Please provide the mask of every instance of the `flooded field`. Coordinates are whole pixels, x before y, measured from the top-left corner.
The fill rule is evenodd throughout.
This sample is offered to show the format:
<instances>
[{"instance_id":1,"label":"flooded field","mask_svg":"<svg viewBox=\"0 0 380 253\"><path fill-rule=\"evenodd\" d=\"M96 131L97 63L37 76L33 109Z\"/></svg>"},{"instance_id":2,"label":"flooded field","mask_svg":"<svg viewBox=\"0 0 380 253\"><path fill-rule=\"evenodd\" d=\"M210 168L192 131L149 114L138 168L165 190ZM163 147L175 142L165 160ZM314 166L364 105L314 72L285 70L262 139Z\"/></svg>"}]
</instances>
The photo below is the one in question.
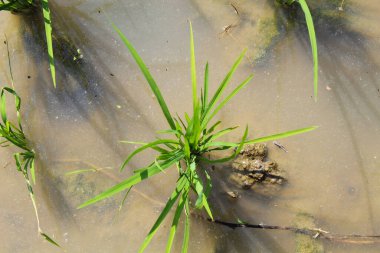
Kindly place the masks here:
<instances>
[{"instance_id":1,"label":"flooded field","mask_svg":"<svg viewBox=\"0 0 380 253\"><path fill-rule=\"evenodd\" d=\"M233 222L239 220L254 224L294 226L301 214L311 217L316 227L338 234L380 234L380 85L380 53L379 5L375 0L355 1L309 1L315 22L319 53L319 90L318 103L313 99L313 64L307 29L301 11L291 15L271 1L262 0L218 1L181 0L137 1L118 0L110 1L50 1L56 45L57 89L52 86L41 16L18 16L0 11L1 31L6 35L12 64L15 87L22 99L21 113L26 134L32 142L37 155L35 192L42 228L59 243L66 252L137 252L146 235L160 213L175 185L177 173L174 168L134 187L120 212L119 207L123 194L78 210L80 204L131 175L133 170L148 165L156 153L150 152L137 156L122 174L118 170L122 161L138 146L121 144L120 140L151 141L156 135L156 131L168 128L157 102L139 69L111 26L114 22L134 45L155 78L172 113L183 114L192 110L188 19L193 22L198 78L202 81L204 64L208 61L210 66L210 89L215 90L239 54L246 48L247 54L233 79L234 87L250 74L254 74L253 81L221 111L218 117L224 127L240 125L225 141L239 141L246 125L250 128L249 137L253 138L314 125L320 126L314 131L280 140L288 153L268 141L268 159L275 161L286 174L286 183L274 192L262 194L252 189L243 189L230 178L232 163L220 164L209 170L214 183L210 203L216 219ZM194 215L191 219L190 252L214 253L243 252L379 252L380 243L344 243L319 239L318 251L300 250L298 236L288 231L240 228L234 229L211 223ZM12 154L17 149L10 147L0 149L0 200L0 252L62 252L39 237L33 209L22 175L16 171ZM169 217L145 252L164 252L171 223ZM0 86L11 85L6 44L0 45ZM172 252L180 252L183 231L178 233ZM90 168L100 170L81 174L65 175L71 171ZM233 199L227 192L234 192L239 196ZM178 231L184 230L182 220Z\"/></svg>"}]
</instances>

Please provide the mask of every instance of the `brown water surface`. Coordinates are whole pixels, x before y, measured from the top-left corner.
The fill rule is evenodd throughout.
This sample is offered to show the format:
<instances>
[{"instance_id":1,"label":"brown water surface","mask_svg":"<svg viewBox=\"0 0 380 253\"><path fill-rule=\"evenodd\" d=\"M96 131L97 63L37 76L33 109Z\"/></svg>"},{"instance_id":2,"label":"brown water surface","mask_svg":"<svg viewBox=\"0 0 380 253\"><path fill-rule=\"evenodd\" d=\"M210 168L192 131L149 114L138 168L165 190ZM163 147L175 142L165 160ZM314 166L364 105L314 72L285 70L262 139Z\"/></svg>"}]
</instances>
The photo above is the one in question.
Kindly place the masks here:
<instances>
[{"instance_id":1,"label":"brown water surface","mask_svg":"<svg viewBox=\"0 0 380 253\"><path fill-rule=\"evenodd\" d=\"M131 174L131 170L144 166L152 160L154 152L141 155L131 163L125 173L118 173L119 164L135 146L120 144L120 140L150 141L158 130L167 128L156 100L128 52L111 27L110 21L114 22L134 44L156 79L172 112L180 114L191 110L188 19L192 20L194 27L199 80L202 80L203 67L208 59L213 91L241 51L248 47L248 57L236 73L232 83L236 84L251 73L255 74L252 83L233 99L218 116L224 126L249 125L251 138L313 125L320 126L316 131L279 141L288 149L288 154L268 142L269 156L288 172L288 185L271 197L239 189L228 180L229 165L217 166L213 173L214 187L211 202L219 219L234 221L238 218L253 223L292 225L297 214L308 213L315 218L318 226L335 233L379 234L380 220L379 182L380 178L380 53L379 5L373 0L357 3L348 0L341 14L337 8L328 10L338 15L330 19L322 14L316 21L320 63L319 99L315 104L312 94L312 61L306 28L301 19L293 24L284 13L268 1L234 1L234 6L245 15L239 17L228 1L102 1L57 1L52 1L54 29L65 53L57 59L57 89L52 88L40 17L22 17L0 12L1 30L7 35L16 89L22 98L22 113L26 132L38 155L36 195L43 229L57 240L67 252L136 252L173 189L176 178L175 170L155 177L135 187L129 196L122 211L117 212L123 194L81 210L75 209L81 203ZM37 226L23 177L15 170L11 148L2 148L0 162L2 183L0 187L0 252L61 252L37 236ZM190 252L295 252L295 235L284 231L230 230L193 217ZM358 245L324 242L325 252L379 252L379 244ZM146 252L164 252L170 220L168 220L153 240ZM0 81L2 86L10 83L6 45L0 47ZM276 17L268 23L277 30L268 34L272 39L267 42L256 25L260 18ZM67 176L66 172L91 167L101 168L101 172ZM232 202L224 192L237 189L242 197ZM241 128L225 139L236 142L243 132ZM222 29L237 20L239 24L224 34ZM180 232L174 251L179 253L182 236ZM73 60L79 48L84 59ZM252 43L260 36L260 46ZM249 11L250 3L255 11Z\"/></svg>"}]
</instances>

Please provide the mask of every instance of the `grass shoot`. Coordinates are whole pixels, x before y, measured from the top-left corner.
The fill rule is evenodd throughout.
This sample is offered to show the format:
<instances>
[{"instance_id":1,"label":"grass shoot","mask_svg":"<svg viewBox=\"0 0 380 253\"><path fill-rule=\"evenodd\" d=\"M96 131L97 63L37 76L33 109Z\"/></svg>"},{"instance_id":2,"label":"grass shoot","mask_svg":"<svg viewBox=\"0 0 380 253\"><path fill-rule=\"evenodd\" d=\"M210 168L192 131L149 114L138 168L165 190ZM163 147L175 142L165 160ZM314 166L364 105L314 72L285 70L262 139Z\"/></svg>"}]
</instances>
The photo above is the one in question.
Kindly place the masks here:
<instances>
[{"instance_id":1,"label":"grass shoot","mask_svg":"<svg viewBox=\"0 0 380 253\"><path fill-rule=\"evenodd\" d=\"M0 147L14 146L22 150L21 151L13 154L15 161L17 170L22 173L26 182L28 191L33 205L36 217L38 229L38 233L49 242L59 247L59 246L53 239L43 232L40 226L40 222L34 194L31 181L35 184L35 153L29 145L28 141L25 136L21 123L20 106L21 108L21 99L13 89L8 87L2 87L0 95L0 110L2 122L0 122ZM15 124L9 120L6 108L6 94L13 96L15 100L15 106L17 118L17 123Z\"/></svg>"},{"instance_id":2,"label":"grass shoot","mask_svg":"<svg viewBox=\"0 0 380 253\"><path fill-rule=\"evenodd\" d=\"M211 124L214 117L223 107L232 98L251 81L252 75L248 76L245 80L234 88L232 92L222 98L224 91L229 84L234 73L244 57L244 52L239 56L219 86L213 96L209 96L209 67L206 63L203 86L199 96L197 92L197 85L195 55L193 34L192 27L190 22L190 48L193 112L191 117L186 112L183 118L172 116L159 88L147 67L131 43L115 25L114 28L132 55L156 97L170 128L159 133L172 134L172 138L160 138L149 143L123 141L129 143L141 145L127 157L119 169L123 171L131 160L146 149L153 149L159 153L150 164L143 168L135 170L132 176L82 204L78 208L90 205L128 189L141 182L176 165L178 178L171 195L162 211L143 242L139 251L143 252L149 244L169 212L174 209L174 214L166 248L166 252L170 252L176 233L181 214L185 214L185 225L182 252L187 252L189 246L190 226L190 208L193 207L204 210L212 220L213 216L208 199L212 186L210 176L204 168L200 167L199 162L204 161L210 163L226 162L234 158L240 151L244 144L263 142L286 137L310 131L316 127L310 127L273 135L252 140L247 140L248 132L247 126L239 142L228 142L218 141L219 138L232 131L238 127L231 127L220 130L216 130L221 121ZM234 150L230 156L214 160L207 159L204 155L214 151L222 150ZM190 199L190 194L195 194L197 200L191 204ZM204 183L200 178L205 178Z\"/></svg>"},{"instance_id":3,"label":"grass shoot","mask_svg":"<svg viewBox=\"0 0 380 253\"><path fill-rule=\"evenodd\" d=\"M13 154L17 170L22 173L26 182L28 191L33 205L37 222L38 232L44 239L56 246L60 247L58 243L56 242L41 229L37 206L32 185L30 178L31 178L34 185L36 183L35 170L35 152L31 147L24 133L21 122L22 121L20 112L21 104L21 99L14 89L13 76L7 39L6 41L8 56L8 62L10 73L12 88L8 87L2 87L0 94L0 113L1 117L0 128L0 147L14 146L22 151ZM6 105L6 94L13 96L15 103L15 107L17 120L16 124L9 120Z\"/></svg>"},{"instance_id":4,"label":"grass shoot","mask_svg":"<svg viewBox=\"0 0 380 253\"><path fill-rule=\"evenodd\" d=\"M276 1L284 5L291 5L295 3L293 2L296 2L300 5L303 12L305 16L305 19L308 30L313 59L313 63L314 83L314 97L315 101L317 101L318 95L318 58L317 41L316 36L313 19L308 6L306 0L278 0Z\"/></svg>"}]
</instances>

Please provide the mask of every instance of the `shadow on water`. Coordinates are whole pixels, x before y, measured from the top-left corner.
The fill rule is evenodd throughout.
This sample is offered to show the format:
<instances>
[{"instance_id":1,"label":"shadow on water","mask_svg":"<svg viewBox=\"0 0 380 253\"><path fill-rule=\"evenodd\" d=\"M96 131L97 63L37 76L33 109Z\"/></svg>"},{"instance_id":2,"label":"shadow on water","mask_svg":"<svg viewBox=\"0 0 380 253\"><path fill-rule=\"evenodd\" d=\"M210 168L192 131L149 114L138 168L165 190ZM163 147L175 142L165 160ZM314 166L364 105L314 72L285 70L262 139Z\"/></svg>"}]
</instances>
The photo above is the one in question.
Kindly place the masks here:
<instances>
[{"instance_id":1,"label":"shadow on water","mask_svg":"<svg viewBox=\"0 0 380 253\"><path fill-rule=\"evenodd\" d=\"M371 118L380 123L380 111L378 93L379 95L380 82L376 75L376 70L380 67L368 50L368 39L360 33L350 29L348 22L345 18L344 14L336 10L336 16L329 17L323 16L323 10L314 17L314 20L318 43L320 76L326 80L330 87L341 113L342 118L356 156L356 160L358 164L357 169L360 174L367 204L368 222L372 233L376 232L374 225L374 210L371 201L371 195L369 181L369 177L362 153L359 140L362 139L355 126L358 123L371 125ZM294 32L297 38L303 46L305 53L311 54L307 29L302 11L298 8L288 17L296 21ZM347 6L345 11L350 12ZM368 71L369 68L375 71ZM366 83L369 85L362 85Z\"/></svg>"},{"instance_id":2,"label":"shadow on water","mask_svg":"<svg viewBox=\"0 0 380 253\"><path fill-rule=\"evenodd\" d=\"M41 103L43 109L46 113L45 117L50 121L67 127L72 121L76 120L87 123L96 134L97 138L111 150L115 153L117 157L123 158L126 154L126 148L118 144L120 140L125 139L127 129L143 129L151 133L155 130L153 121L145 116L143 112L135 106L135 98L123 88L125 87L112 72L111 66L106 65L95 49L100 48L109 52L116 52L111 43L94 42L89 33L88 29L83 29L74 18L80 18L89 19L95 25L100 23L87 15L78 10L73 14L77 17L70 16L72 9L59 6L52 4L53 34L53 39L57 77L57 89L54 88L50 79L50 73L33 77L35 84L32 88L32 103ZM46 143L41 145L36 145L36 151L42 155L38 162L40 173L41 186L46 197L48 206L53 206L53 210L58 219L64 219L72 224L76 223L73 217L73 203L63 192L62 179L52 164L53 156L49 148L52 144ZM37 16L23 16L23 26L21 31L24 42L25 49L34 61L35 65L47 68L47 57L45 41L45 33L41 15ZM40 107L35 105L30 107L30 115L37 115ZM135 115L139 115L138 120ZM128 128L124 127L128 123Z\"/></svg>"},{"instance_id":3,"label":"shadow on water","mask_svg":"<svg viewBox=\"0 0 380 253\"><path fill-rule=\"evenodd\" d=\"M374 206L371 200L373 196L369 180L370 176L365 164L368 164L363 156L363 141L359 131L357 123L361 125L371 125L373 120L380 123L380 82L376 72L380 67L368 48L368 38L359 32L352 30L344 13L334 10L336 15L324 16L324 10L317 10L314 19L318 43L319 56L320 84L326 81L337 104L342 118L344 127L348 134L357 163L356 169L359 174L366 204L363 212L367 212L367 219L368 233L376 234ZM238 252L243 249L247 252L252 252L252 245L255 245L255 251L260 248L267 252L288 252L288 248L279 244L273 232L254 231L244 230L239 231L226 228L220 228L222 234L226 233L228 238L233 240L218 239L216 252ZM281 43L282 39L290 34L294 34L302 46L306 55L311 55L310 41L303 12L297 5L284 9L269 1L276 11L277 21L281 36L275 44ZM223 198L221 192L225 192L232 187L225 182L229 181L224 173L219 173L213 183L214 194L211 201L220 219L236 221L237 214L248 217L253 217L243 210L236 210L234 203L229 203L228 197ZM269 200L258 196L250 196L250 200L260 203L265 206ZM253 219L249 223L258 224L261 222ZM263 59L260 64L268 64L267 60ZM349 5L344 10L350 12ZM325 7L331 9L333 5ZM229 168L220 168L221 171ZM325 88L320 85L320 89Z\"/></svg>"},{"instance_id":4,"label":"shadow on water","mask_svg":"<svg viewBox=\"0 0 380 253\"><path fill-rule=\"evenodd\" d=\"M242 198L247 198L258 205L269 206L271 202L276 200L276 195L257 194L246 190L241 190L241 188L229 180L231 169L231 164L222 164L224 165L213 166L213 169L209 169L209 173L213 181L213 190L210 197L210 202L213 207L213 214L215 219L232 222L237 222L241 220L247 221L252 224L258 224L262 222L255 219L255 215L246 210L241 203L239 205L239 199L232 199L226 192L231 191L240 192ZM288 252L287 248L283 245L272 235L277 232L240 228L234 229L214 224L219 239L214 252L220 253L235 252Z\"/></svg>"},{"instance_id":5,"label":"shadow on water","mask_svg":"<svg viewBox=\"0 0 380 253\"><path fill-rule=\"evenodd\" d=\"M123 89L123 85L114 76L110 67L102 63L101 58L95 51L88 48L92 44L88 35L64 10L54 11L55 6L53 5L52 10L54 22L54 34L55 57L57 73L57 87L55 90L50 83L50 79L44 81L42 76L37 80L35 89L38 90L39 98L43 102L48 114L49 118L53 119L60 115L65 114L69 117L73 114L78 114L82 120L88 121L93 129L97 132L97 136L114 149L117 142L125 137L125 129L120 123L120 118L114 114L116 106L126 108L126 112L131 112L121 116L121 118L127 118L127 122L134 123L136 119L128 115L141 115L142 119L140 124L149 127L149 130L153 130L152 124L143 114L140 110L133 105L134 98ZM25 20L26 27L24 33L25 46L28 53L34 54L34 58L39 58L46 55L44 37L44 31L42 26L41 17L26 17ZM80 55L77 51L79 49L85 55L82 60ZM121 155L125 155L118 147L116 152ZM104 129L106 124L108 129L112 129L112 133ZM68 31L68 34L63 34L63 31ZM41 46L37 50L36 46ZM110 47L108 51L113 51ZM58 53L63 51L63 55Z\"/></svg>"}]
</instances>

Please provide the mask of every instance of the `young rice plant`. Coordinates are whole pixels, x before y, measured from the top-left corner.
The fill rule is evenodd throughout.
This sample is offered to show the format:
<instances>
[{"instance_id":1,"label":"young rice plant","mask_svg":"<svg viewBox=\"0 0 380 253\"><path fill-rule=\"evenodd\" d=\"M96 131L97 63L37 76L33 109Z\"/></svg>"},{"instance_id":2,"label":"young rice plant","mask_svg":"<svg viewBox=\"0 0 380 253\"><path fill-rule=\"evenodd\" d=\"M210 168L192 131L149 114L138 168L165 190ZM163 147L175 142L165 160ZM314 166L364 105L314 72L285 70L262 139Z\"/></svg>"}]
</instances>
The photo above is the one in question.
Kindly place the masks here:
<instances>
[{"instance_id":1,"label":"young rice plant","mask_svg":"<svg viewBox=\"0 0 380 253\"><path fill-rule=\"evenodd\" d=\"M244 144L264 142L310 131L316 127L310 127L296 130L252 140L247 140L248 128L246 127L240 142L236 143L218 141L218 138L230 132L237 127L232 127L217 131L220 121L210 124L215 115L222 109L225 104L250 82L252 75L248 77L230 93L222 98L223 93L244 56L244 51L237 59L212 97L209 96L209 68L207 63L205 67L203 88L201 90L200 97L197 96L197 80L192 27L190 22L190 46L193 112L192 116L185 113L184 118L173 117L168 108L160 90L145 64L129 41L115 25L114 28L132 55L156 97L170 128L159 133L171 134L172 138L158 139L149 143L133 142L125 142L142 145L127 157L119 169L123 171L131 159L136 155L147 149L152 149L158 152L156 158L146 167L135 170L133 175L125 180L91 199L79 206L79 209L89 205L128 189L142 181L166 170L176 164L178 179L173 191L161 213L141 245L139 252L143 252L172 208L175 209L166 249L170 253L181 214L185 213L185 225L182 252L187 252L189 244L190 228L190 194L195 192L196 200L193 206L199 209L204 209L212 220L213 217L208 198L212 185L210 176L205 169L199 166L199 162L216 163L226 162L234 158L241 150ZM233 154L227 157L215 160L206 159L204 154L214 151L228 150L234 149ZM205 178L204 182L200 178Z\"/></svg>"},{"instance_id":2,"label":"young rice plant","mask_svg":"<svg viewBox=\"0 0 380 253\"><path fill-rule=\"evenodd\" d=\"M38 229L38 233L44 238L51 243L57 246L59 246L54 240L41 230L40 223L35 198L30 177L32 178L33 183L35 183L35 153L29 145L28 141L25 136L21 123L20 106L21 108L21 99L14 90L8 87L2 87L0 95L0 110L2 122L0 122L0 146L4 147L12 145L22 150L21 151L13 154L15 161L17 170L22 173L25 179L27 186L28 191L33 205L36 217ZM12 123L9 119L7 115L6 104L6 94L9 94L13 96L15 100L15 106L17 118L17 124Z\"/></svg>"},{"instance_id":3,"label":"young rice plant","mask_svg":"<svg viewBox=\"0 0 380 253\"><path fill-rule=\"evenodd\" d=\"M49 59L49 65L54 87L56 87L56 74L55 67L53 50L52 35L52 27L50 11L49 7L48 0L41 0L41 9L42 9L45 28L47 47ZM38 5L37 0L0 0L0 11L4 10L6 11L10 11L13 13L21 13L28 12L35 8Z\"/></svg>"}]
</instances>

